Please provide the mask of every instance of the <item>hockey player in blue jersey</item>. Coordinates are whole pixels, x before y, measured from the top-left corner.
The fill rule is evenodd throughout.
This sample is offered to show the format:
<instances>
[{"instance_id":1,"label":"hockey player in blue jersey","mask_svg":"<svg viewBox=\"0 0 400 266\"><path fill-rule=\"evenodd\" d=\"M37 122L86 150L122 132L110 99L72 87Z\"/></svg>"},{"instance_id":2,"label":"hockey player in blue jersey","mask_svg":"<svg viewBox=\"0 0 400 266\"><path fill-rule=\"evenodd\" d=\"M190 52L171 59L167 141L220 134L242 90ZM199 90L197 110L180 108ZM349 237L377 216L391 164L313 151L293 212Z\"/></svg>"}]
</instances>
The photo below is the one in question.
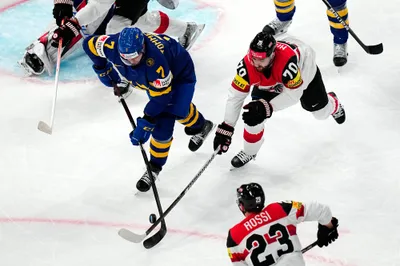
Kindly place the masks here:
<instances>
[{"instance_id":1,"label":"hockey player in blue jersey","mask_svg":"<svg viewBox=\"0 0 400 266\"><path fill-rule=\"evenodd\" d=\"M276 18L264 27L263 31L270 34L275 35L285 33L292 22L292 19L296 11L295 0L274 0L277 18ZM327 15L330 26L330 29L333 35L334 50L333 61L335 65L339 67L345 65L347 62L347 48L348 32L331 11L327 9ZM343 19L349 25L348 16L348 10L346 4L347 0L327 0L333 8Z\"/></svg>"},{"instance_id":2,"label":"hockey player in blue jersey","mask_svg":"<svg viewBox=\"0 0 400 266\"><path fill-rule=\"evenodd\" d=\"M166 162L173 137L174 124L176 120L185 126L185 134L192 136L189 143L189 149L196 152L215 125L211 122L205 119L192 102L196 81L194 64L189 54L177 41L166 35L157 35L150 33L143 33L137 28L124 28L120 33L112 35L90 36L83 41L83 48L94 63L93 68L102 83L110 88L115 84L124 91L130 86L146 91L149 101L144 108L143 116L137 118L137 128L129 134L132 144L136 146L149 140L151 135L150 148L150 166L153 176L157 177ZM137 189L143 192L148 191L152 185L147 170L137 183Z\"/></svg>"}]
</instances>

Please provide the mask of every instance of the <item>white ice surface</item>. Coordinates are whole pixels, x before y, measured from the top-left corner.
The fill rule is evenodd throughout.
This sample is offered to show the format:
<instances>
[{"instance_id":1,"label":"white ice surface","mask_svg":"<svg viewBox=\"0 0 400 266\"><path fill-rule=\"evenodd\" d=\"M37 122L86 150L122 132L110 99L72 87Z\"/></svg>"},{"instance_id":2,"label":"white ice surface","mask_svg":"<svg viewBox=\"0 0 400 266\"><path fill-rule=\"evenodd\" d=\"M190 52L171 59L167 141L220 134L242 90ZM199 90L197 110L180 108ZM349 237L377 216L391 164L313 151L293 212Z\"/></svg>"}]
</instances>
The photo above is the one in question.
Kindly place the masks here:
<instances>
[{"instance_id":1,"label":"white ice surface","mask_svg":"<svg viewBox=\"0 0 400 266\"><path fill-rule=\"evenodd\" d=\"M60 83L54 133L50 136L36 130L38 121L49 119L54 84L1 74L0 107L0 266L40 266L135 265L151 266L204 265L215 266L230 265L225 246L226 231L242 218L235 203L235 188L244 182L259 181L264 187L268 201L287 200L316 200L329 204L340 221L340 239L326 249L314 248L305 255L307 265L374 266L400 266L400 217L398 209L400 202L400 99L399 13L400 0L390 2L353 0L348 3L352 28L366 44L384 43L384 53L378 56L367 55L350 36L349 45L349 63L338 73L332 62L332 43L323 3L319 1L297 1L297 14L289 32L314 46L327 89L335 91L346 108L347 122L339 126L330 118L326 121L317 121L299 105L277 113L267 122L264 145L255 162L237 171L229 171L231 158L242 146L242 122L238 124L228 155L217 157L195 185L167 218L169 232L159 245L150 250L123 240L117 234L118 228L127 227L141 234L149 226L148 215L157 210L151 194L135 195L135 184L145 169L140 150L131 145L128 136L131 128L124 111L111 92L94 79L85 83ZM235 73L236 65L245 53L252 37L275 16L273 1L206 0L203 4L213 4L223 11L214 35L203 38L191 53L196 65L198 83L194 102L206 117L217 123L222 121L227 90ZM164 209L172 202L212 153L212 136L196 154L187 149L188 138L177 124L169 160L157 183ZM127 99L134 118L141 115L147 98L138 90ZM298 232L304 246L315 240L317 224L309 223L299 227ZM21 17L21 28L27 21Z\"/></svg>"}]
</instances>

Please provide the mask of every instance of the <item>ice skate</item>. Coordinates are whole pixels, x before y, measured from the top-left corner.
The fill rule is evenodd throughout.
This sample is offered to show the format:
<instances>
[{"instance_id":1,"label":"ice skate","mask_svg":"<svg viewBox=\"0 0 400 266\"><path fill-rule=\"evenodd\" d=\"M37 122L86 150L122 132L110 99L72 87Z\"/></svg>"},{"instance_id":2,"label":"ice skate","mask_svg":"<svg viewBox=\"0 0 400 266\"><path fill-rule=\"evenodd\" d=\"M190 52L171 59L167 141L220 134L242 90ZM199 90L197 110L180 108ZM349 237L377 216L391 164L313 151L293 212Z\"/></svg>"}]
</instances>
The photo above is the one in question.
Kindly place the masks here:
<instances>
[{"instance_id":1,"label":"ice skate","mask_svg":"<svg viewBox=\"0 0 400 266\"><path fill-rule=\"evenodd\" d=\"M146 192L150 190L153 181L149 175L147 169L145 172L137 183L136 186L137 189L142 192ZM161 170L161 167L158 166L151 163L150 162L150 167L154 181L157 179L159 174Z\"/></svg>"},{"instance_id":2,"label":"ice skate","mask_svg":"<svg viewBox=\"0 0 400 266\"><path fill-rule=\"evenodd\" d=\"M342 104L341 104L336 95L334 92L329 92L328 94L333 97L335 101L338 105L337 109L332 115L332 116L338 124L340 124L344 123L346 118L345 111Z\"/></svg>"},{"instance_id":3,"label":"ice skate","mask_svg":"<svg viewBox=\"0 0 400 266\"><path fill-rule=\"evenodd\" d=\"M347 62L347 55L348 57L347 48L347 43L342 44L338 44L334 43L334 54L333 61L335 66L339 67L344 66Z\"/></svg>"},{"instance_id":4,"label":"ice skate","mask_svg":"<svg viewBox=\"0 0 400 266\"><path fill-rule=\"evenodd\" d=\"M231 161L232 166L236 168L238 168L242 167L252 160L256 158L256 155L249 155L244 152L245 151L240 151L236 156L235 155Z\"/></svg>"},{"instance_id":5,"label":"ice skate","mask_svg":"<svg viewBox=\"0 0 400 266\"><path fill-rule=\"evenodd\" d=\"M208 120L205 120L204 126L200 132L192 136L189 142L189 144L188 146L191 151L196 151L200 148L207 137L211 131L215 128L215 124ZM187 133L188 135L188 133L185 127L186 134Z\"/></svg>"},{"instance_id":6,"label":"ice skate","mask_svg":"<svg viewBox=\"0 0 400 266\"><path fill-rule=\"evenodd\" d=\"M205 24L197 24L193 22L189 22L188 24L187 22L187 27L185 32L184 35L178 38L179 43L187 50L189 50L193 45L202 32L205 26Z\"/></svg>"},{"instance_id":7,"label":"ice skate","mask_svg":"<svg viewBox=\"0 0 400 266\"><path fill-rule=\"evenodd\" d=\"M273 35L278 35L286 33L288 29L292 22L292 20L285 21L281 21L277 18L276 18L269 23L263 28L263 32Z\"/></svg>"}]
</instances>

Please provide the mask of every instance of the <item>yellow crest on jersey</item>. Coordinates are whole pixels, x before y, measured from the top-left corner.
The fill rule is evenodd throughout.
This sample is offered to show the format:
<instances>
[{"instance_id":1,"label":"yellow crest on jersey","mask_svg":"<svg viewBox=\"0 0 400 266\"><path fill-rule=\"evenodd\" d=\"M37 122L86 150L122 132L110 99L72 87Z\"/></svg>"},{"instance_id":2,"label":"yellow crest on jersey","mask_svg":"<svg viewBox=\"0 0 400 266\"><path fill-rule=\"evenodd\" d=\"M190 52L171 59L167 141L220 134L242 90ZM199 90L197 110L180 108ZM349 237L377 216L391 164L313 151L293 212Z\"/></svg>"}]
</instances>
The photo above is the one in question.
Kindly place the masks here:
<instances>
[{"instance_id":1,"label":"yellow crest on jersey","mask_svg":"<svg viewBox=\"0 0 400 266\"><path fill-rule=\"evenodd\" d=\"M154 59L150 58L149 57L146 61L146 65L150 67L154 65Z\"/></svg>"},{"instance_id":2,"label":"yellow crest on jersey","mask_svg":"<svg viewBox=\"0 0 400 266\"><path fill-rule=\"evenodd\" d=\"M233 257L232 253L230 249L230 248L227 249L229 257L232 259Z\"/></svg>"},{"instance_id":3,"label":"yellow crest on jersey","mask_svg":"<svg viewBox=\"0 0 400 266\"><path fill-rule=\"evenodd\" d=\"M299 210L302 206L302 203L300 202L293 201L292 203L292 207Z\"/></svg>"}]
</instances>

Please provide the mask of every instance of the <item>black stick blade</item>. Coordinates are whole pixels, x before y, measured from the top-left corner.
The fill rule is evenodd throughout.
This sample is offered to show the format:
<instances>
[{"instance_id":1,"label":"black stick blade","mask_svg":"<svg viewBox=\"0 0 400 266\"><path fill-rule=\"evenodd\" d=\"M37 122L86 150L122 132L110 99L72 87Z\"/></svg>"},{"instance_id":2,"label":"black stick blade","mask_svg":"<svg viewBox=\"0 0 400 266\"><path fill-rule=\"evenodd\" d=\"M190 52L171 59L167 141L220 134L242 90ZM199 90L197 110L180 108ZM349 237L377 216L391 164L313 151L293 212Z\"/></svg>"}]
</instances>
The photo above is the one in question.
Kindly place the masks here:
<instances>
[{"instance_id":1,"label":"black stick blade","mask_svg":"<svg viewBox=\"0 0 400 266\"><path fill-rule=\"evenodd\" d=\"M380 54L383 52L383 45L381 42L380 44L374 45L369 45L365 47L364 48L365 51L369 54L375 55Z\"/></svg>"},{"instance_id":2,"label":"black stick blade","mask_svg":"<svg viewBox=\"0 0 400 266\"><path fill-rule=\"evenodd\" d=\"M155 246L156 245L163 239L167 232L167 230L166 226L163 225L159 231L149 238L147 239L143 242L143 246L147 249L149 249Z\"/></svg>"}]
</instances>

